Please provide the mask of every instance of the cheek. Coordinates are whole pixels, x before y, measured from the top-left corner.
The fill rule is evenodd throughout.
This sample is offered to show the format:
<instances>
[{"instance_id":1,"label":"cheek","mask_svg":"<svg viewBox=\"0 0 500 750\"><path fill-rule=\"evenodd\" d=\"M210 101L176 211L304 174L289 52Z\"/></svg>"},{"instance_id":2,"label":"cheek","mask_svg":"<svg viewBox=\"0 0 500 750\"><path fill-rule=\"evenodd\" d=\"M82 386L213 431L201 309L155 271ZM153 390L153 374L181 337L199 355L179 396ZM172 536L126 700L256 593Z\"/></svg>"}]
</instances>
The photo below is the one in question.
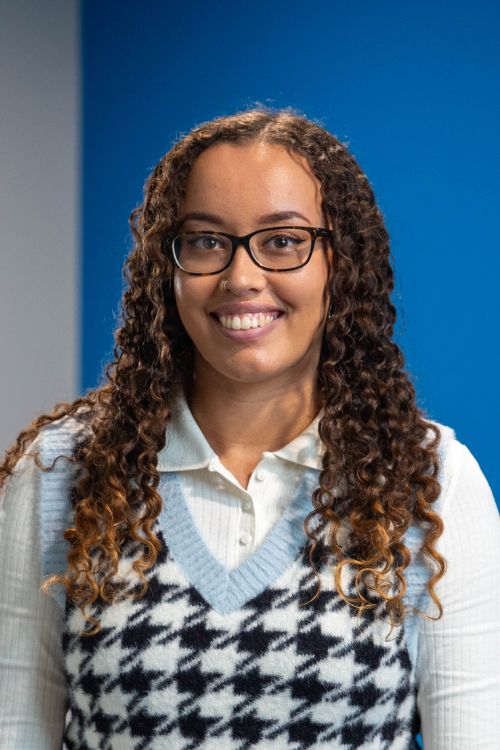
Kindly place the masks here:
<instances>
[{"instance_id":1,"label":"cheek","mask_svg":"<svg viewBox=\"0 0 500 750\"><path fill-rule=\"evenodd\" d=\"M181 321L188 334L192 327L191 323L193 307L193 295L189 285L177 277L174 281L174 296L178 313Z\"/></svg>"},{"instance_id":2,"label":"cheek","mask_svg":"<svg viewBox=\"0 0 500 750\"><path fill-rule=\"evenodd\" d=\"M323 263L318 263L316 267L311 267L309 276L303 279L299 285L299 292L295 295L301 304L302 309L311 318L315 318L321 315L328 300L328 267Z\"/></svg>"},{"instance_id":3,"label":"cheek","mask_svg":"<svg viewBox=\"0 0 500 750\"><path fill-rule=\"evenodd\" d=\"M175 301L180 318L186 330L195 324L199 325L200 319L206 317L205 305L208 299L213 293L213 285L206 283L204 279L193 277L182 278L178 275L174 279L173 285Z\"/></svg>"},{"instance_id":4,"label":"cheek","mask_svg":"<svg viewBox=\"0 0 500 750\"><path fill-rule=\"evenodd\" d=\"M173 283L174 295L176 303L180 311L183 306L187 297L189 297L189 286L188 279L183 277L176 271L174 274Z\"/></svg>"},{"instance_id":5,"label":"cheek","mask_svg":"<svg viewBox=\"0 0 500 750\"><path fill-rule=\"evenodd\" d=\"M179 308L183 307L187 307L193 304L193 300L199 295L203 284L200 284L201 278L190 276L181 272L176 272L174 276L173 285L175 298Z\"/></svg>"}]
</instances>

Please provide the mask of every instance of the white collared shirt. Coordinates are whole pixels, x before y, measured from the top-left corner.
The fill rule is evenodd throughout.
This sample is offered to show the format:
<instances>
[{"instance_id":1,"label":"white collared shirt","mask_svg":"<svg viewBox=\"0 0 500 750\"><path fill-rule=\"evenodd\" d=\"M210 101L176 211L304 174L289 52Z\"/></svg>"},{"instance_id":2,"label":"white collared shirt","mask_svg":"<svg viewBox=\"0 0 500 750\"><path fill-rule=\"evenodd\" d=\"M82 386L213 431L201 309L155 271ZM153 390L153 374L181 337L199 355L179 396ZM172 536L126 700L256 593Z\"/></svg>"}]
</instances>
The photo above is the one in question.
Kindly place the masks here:
<instances>
[{"instance_id":1,"label":"white collared shirt","mask_svg":"<svg viewBox=\"0 0 500 750\"><path fill-rule=\"evenodd\" d=\"M302 475L302 466L321 470L321 457L324 449L317 432L321 411L300 435L277 451L264 451L260 460L252 473L246 490L220 461L197 424L182 394L179 390L173 409L169 441L159 454L157 467L160 472L179 472L188 508L203 539L214 556L228 569L235 569L255 550L278 521L293 495Z\"/></svg>"}]
</instances>

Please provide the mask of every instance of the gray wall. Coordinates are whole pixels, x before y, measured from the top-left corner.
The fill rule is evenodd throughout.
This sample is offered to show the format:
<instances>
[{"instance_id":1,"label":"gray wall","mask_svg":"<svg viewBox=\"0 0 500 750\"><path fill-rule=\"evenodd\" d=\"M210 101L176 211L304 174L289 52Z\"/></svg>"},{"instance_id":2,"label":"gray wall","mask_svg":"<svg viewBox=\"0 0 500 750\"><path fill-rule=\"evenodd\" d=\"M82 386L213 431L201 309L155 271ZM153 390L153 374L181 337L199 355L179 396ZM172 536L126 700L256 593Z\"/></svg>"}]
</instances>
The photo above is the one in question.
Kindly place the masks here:
<instances>
[{"instance_id":1,"label":"gray wall","mask_svg":"<svg viewBox=\"0 0 500 750\"><path fill-rule=\"evenodd\" d=\"M0 448L2 452L35 416L52 409L56 401L73 399L77 394L79 375L79 140L79 2L73 0L0 0L0 340L1 344L0 391L1 397Z\"/></svg>"}]
</instances>

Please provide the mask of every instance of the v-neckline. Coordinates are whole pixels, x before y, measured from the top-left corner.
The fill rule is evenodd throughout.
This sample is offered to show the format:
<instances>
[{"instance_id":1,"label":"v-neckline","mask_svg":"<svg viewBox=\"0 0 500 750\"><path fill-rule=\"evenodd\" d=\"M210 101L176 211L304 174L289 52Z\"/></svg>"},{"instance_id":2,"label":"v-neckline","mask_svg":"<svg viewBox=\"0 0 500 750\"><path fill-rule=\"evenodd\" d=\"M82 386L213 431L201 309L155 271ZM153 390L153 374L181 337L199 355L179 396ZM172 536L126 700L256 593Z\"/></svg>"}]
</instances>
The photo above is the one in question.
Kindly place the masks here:
<instances>
[{"instance_id":1,"label":"v-neckline","mask_svg":"<svg viewBox=\"0 0 500 750\"><path fill-rule=\"evenodd\" d=\"M239 609L247 602L264 591L272 582L276 580L295 559L307 539L303 526L304 518L312 508L311 497L313 491L318 485L319 471L305 467L303 476L290 503L279 520L256 550L239 566L230 570L215 558L197 528L186 502L177 472L160 473L159 489L163 502L160 518L161 529L172 557L182 570L187 579L218 613L227 614Z\"/></svg>"}]
</instances>

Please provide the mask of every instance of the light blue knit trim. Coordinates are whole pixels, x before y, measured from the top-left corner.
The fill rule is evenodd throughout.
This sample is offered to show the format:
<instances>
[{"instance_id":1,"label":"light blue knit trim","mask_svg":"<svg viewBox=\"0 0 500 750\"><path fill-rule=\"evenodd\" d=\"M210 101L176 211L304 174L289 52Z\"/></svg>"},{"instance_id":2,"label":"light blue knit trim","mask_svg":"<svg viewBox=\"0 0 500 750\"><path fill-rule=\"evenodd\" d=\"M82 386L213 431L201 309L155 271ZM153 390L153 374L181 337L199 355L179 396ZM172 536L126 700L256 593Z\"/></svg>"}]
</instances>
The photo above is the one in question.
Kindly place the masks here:
<instances>
[{"instance_id":1,"label":"light blue knit trim","mask_svg":"<svg viewBox=\"0 0 500 750\"><path fill-rule=\"evenodd\" d=\"M53 469L48 472L40 470L40 501L38 505L38 519L42 542L42 556L41 565L43 577L64 572L67 567L67 543L63 535L72 520L72 512L70 494L71 485L74 474L74 464L70 464L66 459L61 458L54 465ZM48 425L43 428L40 446L40 459L44 466L51 466L58 455L64 454L71 457L78 425L73 418L65 418L59 422ZM52 595L64 610L66 593L64 588L59 585L52 588Z\"/></svg>"},{"instance_id":2,"label":"light blue knit trim","mask_svg":"<svg viewBox=\"0 0 500 750\"><path fill-rule=\"evenodd\" d=\"M307 539L303 527L303 521L308 511L312 510L311 495L318 482L319 470L309 468L304 470L304 475L292 500L281 518L254 553L236 569L228 570L213 556L195 525L183 495L178 476L175 472L161 475L160 493L164 499L160 522L166 541L174 559L191 583L217 612L225 614L238 610L247 602L262 592L281 575L296 557L301 546Z\"/></svg>"}]
</instances>

